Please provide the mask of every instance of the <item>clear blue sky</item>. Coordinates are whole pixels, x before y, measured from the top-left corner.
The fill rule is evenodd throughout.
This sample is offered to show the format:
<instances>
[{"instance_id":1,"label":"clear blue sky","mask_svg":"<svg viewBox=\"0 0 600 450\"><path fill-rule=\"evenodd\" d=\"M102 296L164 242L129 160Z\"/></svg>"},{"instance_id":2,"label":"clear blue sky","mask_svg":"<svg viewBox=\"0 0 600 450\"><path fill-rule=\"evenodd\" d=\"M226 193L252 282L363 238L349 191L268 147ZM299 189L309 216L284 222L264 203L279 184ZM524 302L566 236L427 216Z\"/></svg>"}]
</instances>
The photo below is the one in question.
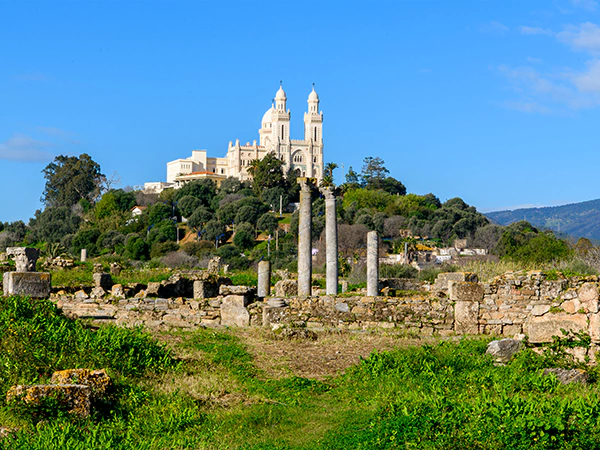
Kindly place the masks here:
<instances>
[{"instance_id":1,"label":"clear blue sky","mask_svg":"<svg viewBox=\"0 0 600 450\"><path fill-rule=\"evenodd\" d=\"M554 205L598 198L600 99L600 3L594 0L359 1L200 1L0 0L0 221L28 220L39 207L44 181L41 171L56 155L89 153L109 178L116 172L123 186L165 180L167 161L191 155L191 149L207 149L212 156L225 156L228 141L238 138L244 143L258 138L259 123L282 79L292 114L292 138L301 138L307 96L314 81L324 114L325 160L360 170L364 156L381 156L392 175L403 182L409 191L421 194L432 192L443 200L457 196L485 211L535 205ZM342 169L337 169L337 182L342 182Z\"/></svg>"}]
</instances>

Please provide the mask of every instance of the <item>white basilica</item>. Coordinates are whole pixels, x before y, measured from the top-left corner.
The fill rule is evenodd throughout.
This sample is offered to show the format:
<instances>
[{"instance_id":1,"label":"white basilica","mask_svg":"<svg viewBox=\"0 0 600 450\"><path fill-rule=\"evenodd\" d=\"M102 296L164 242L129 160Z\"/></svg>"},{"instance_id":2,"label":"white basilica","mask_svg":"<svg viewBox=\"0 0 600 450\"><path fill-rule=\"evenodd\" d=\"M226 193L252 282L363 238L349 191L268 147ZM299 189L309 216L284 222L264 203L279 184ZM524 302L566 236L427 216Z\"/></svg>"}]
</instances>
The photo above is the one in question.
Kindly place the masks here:
<instances>
[{"instance_id":1,"label":"white basilica","mask_svg":"<svg viewBox=\"0 0 600 450\"><path fill-rule=\"evenodd\" d=\"M270 152L284 162L284 173L290 168L294 170L301 176L315 178L319 181L323 178L323 144L322 135L323 113L319 111L319 98L314 88L308 97L308 110L304 115L304 139L300 140L290 139L290 111L286 109L286 93L280 85L272 106L263 116L259 133L260 141L241 145L239 139L235 143L229 142L226 156L222 158L207 156L206 150L193 150L190 158L173 160L167 164L167 185L177 187L189 181L204 178L212 179L218 183L230 176L244 181L251 178L247 171L252 160L261 159ZM146 188L151 190L155 184L165 185L165 183L146 183Z\"/></svg>"}]
</instances>

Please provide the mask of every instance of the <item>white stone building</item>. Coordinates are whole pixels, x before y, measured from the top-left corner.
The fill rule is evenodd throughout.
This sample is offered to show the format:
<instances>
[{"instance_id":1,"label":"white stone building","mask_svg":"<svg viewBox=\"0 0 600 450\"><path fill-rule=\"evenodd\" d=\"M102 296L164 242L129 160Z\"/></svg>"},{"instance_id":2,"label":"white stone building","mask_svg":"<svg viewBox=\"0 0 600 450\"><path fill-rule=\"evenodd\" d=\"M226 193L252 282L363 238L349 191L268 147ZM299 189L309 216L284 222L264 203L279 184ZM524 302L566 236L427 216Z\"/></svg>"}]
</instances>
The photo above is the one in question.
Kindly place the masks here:
<instances>
[{"instance_id":1,"label":"white stone building","mask_svg":"<svg viewBox=\"0 0 600 450\"><path fill-rule=\"evenodd\" d=\"M251 178L247 171L252 160L261 159L270 152L284 162L284 172L291 168L301 176L315 178L319 181L323 178L323 142L322 135L323 113L319 111L319 98L314 88L308 97L308 110L304 115L304 139L300 140L290 139L290 111L286 109L287 95L280 85L273 105L263 116L259 133L259 144L256 140L251 144L241 145L239 139L234 143L229 142L227 153L223 158L207 156L207 150L194 150L190 158L173 160L167 164L167 183L179 186L188 181L204 178L213 179L218 184L228 177L234 177L244 181Z\"/></svg>"}]
</instances>

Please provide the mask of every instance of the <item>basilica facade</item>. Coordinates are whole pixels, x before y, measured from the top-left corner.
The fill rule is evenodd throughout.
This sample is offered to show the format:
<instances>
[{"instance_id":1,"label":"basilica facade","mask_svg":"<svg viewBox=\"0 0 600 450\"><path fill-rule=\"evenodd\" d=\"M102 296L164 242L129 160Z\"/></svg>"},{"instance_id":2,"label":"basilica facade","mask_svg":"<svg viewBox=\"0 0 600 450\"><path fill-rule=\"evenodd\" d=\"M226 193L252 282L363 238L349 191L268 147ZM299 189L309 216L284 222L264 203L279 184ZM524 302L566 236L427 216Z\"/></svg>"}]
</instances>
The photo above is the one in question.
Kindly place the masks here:
<instances>
[{"instance_id":1,"label":"basilica facade","mask_svg":"<svg viewBox=\"0 0 600 450\"><path fill-rule=\"evenodd\" d=\"M283 161L284 174L291 168L300 176L314 178L320 181L323 176L323 140L322 136L323 114L319 109L319 98L313 87L308 97L308 110L304 114L304 140L290 139L290 123L291 115L286 106L287 96L281 85L270 109L264 114L259 131L259 142L248 143L241 145L239 139L229 143L226 157L209 157L206 150L193 150L191 157L172 161L167 164L167 185L178 187L189 181L204 178L212 179L218 184L228 177L234 177L244 181L252 178L248 172L252 160L261 159L270 153Z\"/></svg>"}]
</instances>

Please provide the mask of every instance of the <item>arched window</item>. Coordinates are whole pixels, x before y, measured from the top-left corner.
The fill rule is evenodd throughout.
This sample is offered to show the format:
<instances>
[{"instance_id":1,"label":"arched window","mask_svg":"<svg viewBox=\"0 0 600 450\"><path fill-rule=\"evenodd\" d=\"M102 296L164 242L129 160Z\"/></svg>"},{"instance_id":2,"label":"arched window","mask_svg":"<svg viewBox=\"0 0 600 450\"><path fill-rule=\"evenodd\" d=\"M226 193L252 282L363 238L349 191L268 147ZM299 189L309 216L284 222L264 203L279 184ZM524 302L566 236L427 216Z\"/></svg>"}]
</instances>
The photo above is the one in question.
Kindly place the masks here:
<instances>
[{"instance_id":1,"label":"arched window","mask_svg":"<svg viewBox=\"0 0 600 450\"><path fill-rule=\"evenodd\" d=\"M296 163L303 163L304 161L303 154L300 152L298 152L293 155L293 162Z\"/></svg>"},{"instance_id":2,"label":"arched window","mask_svg":"<svg viewBox=\"0 0 600 450\"><path fill-rule=\"evenodd\" d=\"M285 127L283 124L281 127L281 137L284 138L285 138Z\"/></svg>"},{"instance_id":3,"label":"arched window","mask_svg":"<svg viewBox=\"0 0 600 450\"><path fill-rule=\"evenodd\" d=\"M314 131L314 140L317 141L317 129L315 126Z\"/></svg>"}]
</instances>

